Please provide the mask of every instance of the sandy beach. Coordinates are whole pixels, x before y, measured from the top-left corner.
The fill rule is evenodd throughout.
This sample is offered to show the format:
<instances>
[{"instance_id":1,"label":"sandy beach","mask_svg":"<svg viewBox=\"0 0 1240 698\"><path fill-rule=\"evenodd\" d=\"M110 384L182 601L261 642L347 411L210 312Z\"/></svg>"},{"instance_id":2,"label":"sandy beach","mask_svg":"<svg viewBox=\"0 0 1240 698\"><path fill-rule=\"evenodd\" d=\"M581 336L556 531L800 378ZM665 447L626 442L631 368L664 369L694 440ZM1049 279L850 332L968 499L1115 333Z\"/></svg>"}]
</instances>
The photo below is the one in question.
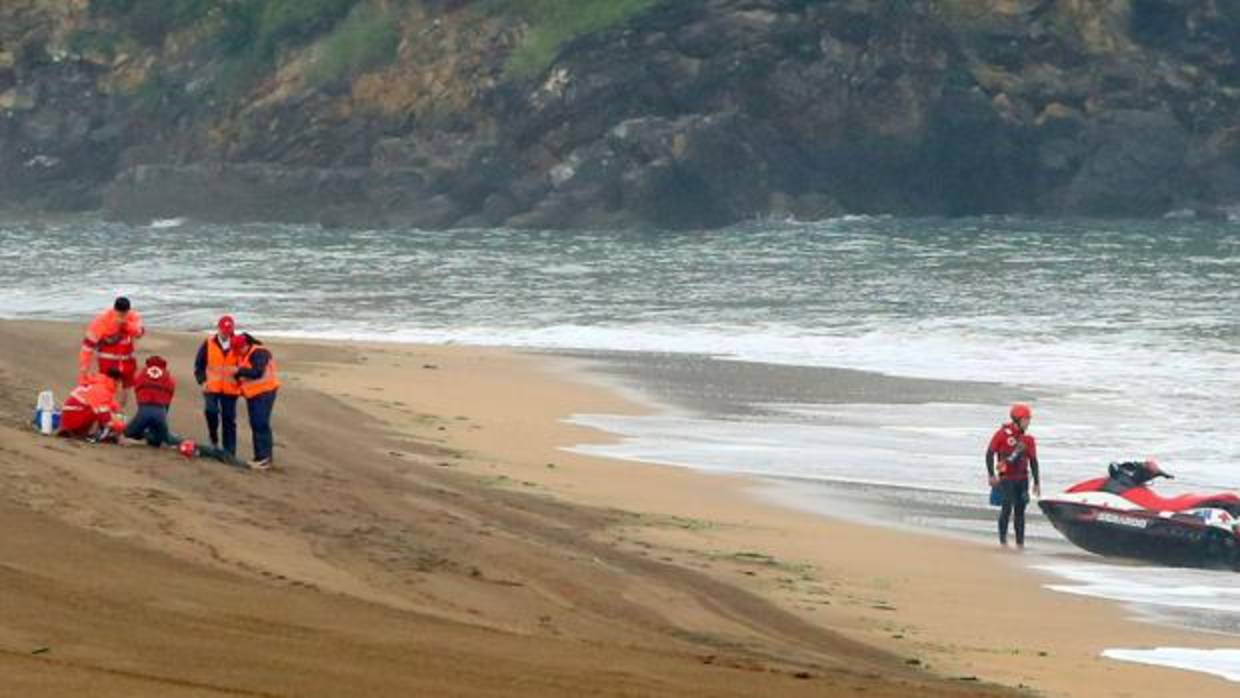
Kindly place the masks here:
<instances>
[{"instance_id":1,"label":"sandy beach","mask_svg":"<svg viewBox=\"0 0 1240 698\"><path fill-rule=\"evenodd\" d=\"M632 414L651 408L587 372L580 358L460 346L366 345L269 339L284 376L275 418L278 469L254 474L140 445L100 446L41 437L26 425L38 389L69 390L82 328L70 324L0 321L0 615L0 691L17 695L492 696L796 696L801 695L1056 696L1234 695L1236 685L1210 676L1110 661L1098 654L1107 647L1219 647L1224 640L1130 619L1116 604L1053 593L1019 554L967 541L870 527L777 507L756 495L752 480L578 455L560 449L611 437L564 421L578 413ZM168 357L181 387L172 411L176 431L201 438L205 432L190 369L200 335L157 333L142 340L141 351ZM241 423L242 455L249 456L248 429Z\"/></svg>"}]
</instances>

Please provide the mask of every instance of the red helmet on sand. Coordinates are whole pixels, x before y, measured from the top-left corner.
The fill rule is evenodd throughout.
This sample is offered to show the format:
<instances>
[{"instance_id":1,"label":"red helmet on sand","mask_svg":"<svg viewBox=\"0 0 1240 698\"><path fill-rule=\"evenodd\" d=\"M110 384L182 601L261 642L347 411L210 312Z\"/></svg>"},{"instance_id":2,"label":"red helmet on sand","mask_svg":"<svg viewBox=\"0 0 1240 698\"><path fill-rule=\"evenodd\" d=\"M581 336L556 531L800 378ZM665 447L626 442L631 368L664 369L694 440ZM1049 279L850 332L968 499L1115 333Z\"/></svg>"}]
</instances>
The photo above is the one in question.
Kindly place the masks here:
<instances>
[{"instance_id":1,"label":"red helmet on sand","mask_svg":"<svg viewBox=\"0 0 1240 698\"><path fill-rule=\"evenodd\" d=\"M196 445L194 441L188 439L181 442L178 448L179 453L187 458L193 458L196 454Z\"/></svg>"},{"instance_id":2,"label":"red helmet on sand","mask_svg":"<svg viewBox=\"0 0 1240 698\"><path fill-rule=\"evenodd\" d=\"M219 318L217 325L219 335L225 337L230 337L234 334L235 328L235 323L234 318L230 315L224 315Z\"/></svg>"},{"instance_id":3,"label":"red helmet on sand","mask_svg":"<svg viewBox=\"0 0 1240 698\"><path fill-rule=\"evenodd\" d=\"M1011 406L1010 413L1011 420L1031 419L1032 415L1031 407L1027 404L1023 403L1016 403Z\"/></svg>"}]
</instances>

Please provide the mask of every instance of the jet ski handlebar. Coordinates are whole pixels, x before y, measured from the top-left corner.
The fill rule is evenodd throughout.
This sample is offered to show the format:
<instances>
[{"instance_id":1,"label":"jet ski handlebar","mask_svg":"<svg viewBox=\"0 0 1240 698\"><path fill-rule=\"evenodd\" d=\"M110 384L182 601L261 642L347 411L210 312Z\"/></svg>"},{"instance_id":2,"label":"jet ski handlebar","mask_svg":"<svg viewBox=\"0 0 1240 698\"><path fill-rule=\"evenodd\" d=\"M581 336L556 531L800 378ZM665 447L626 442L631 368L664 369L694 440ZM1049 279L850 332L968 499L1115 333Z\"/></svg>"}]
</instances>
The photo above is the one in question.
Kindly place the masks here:
<instances>
[{"instance_id":1,"label":"jet ski handlebar","mask_svg":"<svg viewBox=\"0 0 1240 698\"><path fill-rule=\"evenodd\" d=\"M1144 461L1129 461L1108 464L1108 473L1111 478L1129 480L1136 484L1144 483L1159 477L1164 477L1168 479L1174 479L1173 474L1163 471L1155 459L1148 459Z\"/></svg>"}]
</instances>

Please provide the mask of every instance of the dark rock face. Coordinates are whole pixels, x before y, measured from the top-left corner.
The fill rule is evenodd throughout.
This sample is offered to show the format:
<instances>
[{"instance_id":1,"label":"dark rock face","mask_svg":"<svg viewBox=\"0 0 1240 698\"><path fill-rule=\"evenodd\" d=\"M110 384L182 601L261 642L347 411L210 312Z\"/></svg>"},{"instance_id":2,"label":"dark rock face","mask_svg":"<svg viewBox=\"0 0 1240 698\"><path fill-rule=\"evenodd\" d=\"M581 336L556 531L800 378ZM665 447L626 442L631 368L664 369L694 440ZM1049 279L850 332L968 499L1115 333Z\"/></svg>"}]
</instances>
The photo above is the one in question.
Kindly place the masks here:
<instances>
[{"instance_id":1,"label":"dark rock face","mask_svg":"<svg viewBox=\"0 0 1240 698\"><path fill-rule=\"evenodd\" d=\"M928 159L925 134L953 46L940 42L939 27L903 3L886 18L835 7L838 3L768 2L671 3L648 14L625 30L583 39L570 47L540 85L516 98L507 108L520 117L511 134L518 153L535 151L539 158L524 161L524 172L543 170L554 185L549 200L521 223L549 223L564 208L585 222L609 219L667 227L713 227L756 216L835 206L796 206L794 201L833 200L847 210L902 210L933 205L929 177L919 176L917 167Z\"/></svg>"},{"instance_id":2,"label":"dark rock face","mask_svg":"<svg viewBox=\"0 0 1240 698\"><path fill-rule=\"evenodd\" d=\"M367 170L355 170L296 168L257 164L195 164L191 165L139 165L125 170L108 186L104 197L107 208L121 214L124 219L138 221L169 217L196 210L202 201L227 202L217 215L222 220L233 222L251 220L314 221L319 209L330 209L358 200Z\"/></svg>"},{"instance_id":3,"label":"dark rock face","mask_svg":"<svg viewBox=\"0 0 1240 698\"><path fill-rule=\"evenodd\" d=\"M210 163L182 165L137 165L124 170L103 190L104 207L119 219L138 222L189 214L221 222L265 221L320 222L331 225L387 225L398 222L419 227L439 227L460 217L459 207L434 206L435 198L425 199L422 174L414 170L376 170L368 168L318 168L255 164ZM202 214L204 202L211 204L210 213Z\"/></svg>"},{"instance_id":4,"label":"dark rock face","mask_svg":"<svg viewBox=\"0 0 1240 698\"><path fill-rule=\"evenodd\" d=\"M50 59L39 49L28 49L23 60L7 70L0 69L0 82L8 82L10 87L0 92L10 96L4 109L0 109L0 200L11 199L33 202L35 206L55 210L84 210L99 207L99 186L106 182L114 170L124 127L110 122L105 100L100 99L95 87L98 69L89 63Z\"/></svg>"},{"instance_id":5,"label":"dark rock face","mask_svg":"<svg viewBox=\"0 0 1240 698\"><path fill-rule=\"evenodd\" d=\"M210 87L222 63L201 50L149 54L168 86L157 103L115 90L119 72L141 61L94 62L58 48L54 24L28 8L0 25L0 201L21 201L48 208L103 208L109 215L132 220L179 215L218 220L318 221L328 225L577 227L638 225L665 228L710 228L760 216L824 217L846 213L1155 216L1180 207L1207 211L1240 201L1240 142L1234 130L1240 102L1240 11L1234 4L1157 0L953 2L934 0L699 0L661 3L619 27L569 42L546 72L528 81L501 77L502 61L513 44L508 28L486 29L469 1L426 6L428 14L406 16L403 32L426 52L388 69L381 82L312 86L297 79L298 53L231 103Z\"/></svg>"},{"instance_id":6,"label":"dark rock face","mask_svg":"<svg viewBox=\"0 0 1240 698\"><path fill-rule=\"evenodd\" d=\"M1065 209L1069 212L1095 216L1159 215L1172 209L1177 203L1177 190L1188 175L1186 166L1187 134L1177 121L1168 113L1121 110L1104 114L1083 134L1084 160L1064 193Z\"/></svg>"}]
</instances>

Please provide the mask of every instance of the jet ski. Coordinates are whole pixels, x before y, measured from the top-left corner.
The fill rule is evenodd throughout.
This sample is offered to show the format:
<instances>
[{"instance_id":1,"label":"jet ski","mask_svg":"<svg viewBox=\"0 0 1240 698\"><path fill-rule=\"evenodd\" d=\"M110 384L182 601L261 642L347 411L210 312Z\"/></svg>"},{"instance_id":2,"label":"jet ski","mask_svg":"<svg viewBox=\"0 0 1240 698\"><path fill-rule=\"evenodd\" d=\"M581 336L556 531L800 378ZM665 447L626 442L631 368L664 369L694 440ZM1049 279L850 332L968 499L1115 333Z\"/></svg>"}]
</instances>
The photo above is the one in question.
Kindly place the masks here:
<instances>
[{"instance_id":1,"label":"jet ski","mask_svg":"<svg viewBox=\"0 0 1240 698\"><path fill-rule=\"evenodd\" d=\"M1148 484L1160 477L1174 479L1153 460L1111 463L1107 476L1078 483L1061 494L1040 499L1039 506L1057 530L1078 547L1100 555L1132 558L1177 566L1240 569L1240 495L1230 492L1207 494L1183 494L1165 498L1154 492Z\"/></svg>"}]
</instances>

